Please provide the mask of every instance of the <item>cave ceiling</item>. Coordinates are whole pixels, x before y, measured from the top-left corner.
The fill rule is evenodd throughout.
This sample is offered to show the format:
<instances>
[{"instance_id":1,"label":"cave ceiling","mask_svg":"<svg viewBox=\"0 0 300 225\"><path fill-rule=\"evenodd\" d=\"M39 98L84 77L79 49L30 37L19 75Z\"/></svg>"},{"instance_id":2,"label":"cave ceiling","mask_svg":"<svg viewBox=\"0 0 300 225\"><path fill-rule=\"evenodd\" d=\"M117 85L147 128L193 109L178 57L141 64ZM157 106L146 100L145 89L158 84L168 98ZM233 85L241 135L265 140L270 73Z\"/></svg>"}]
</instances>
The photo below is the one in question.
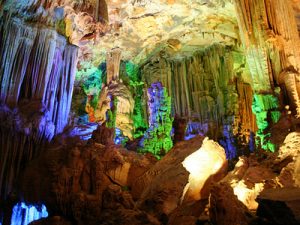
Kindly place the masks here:
<instances>
[{"instance_id":1,"label":"cave ceiling","mask_svg":"<svg viewBox=\"0 0 300 225\"><path fill-rule=\"evenodd\" d=\"M40 1L36 0L20 1L15 0L11 1L3 0L2 4L8 11L16 14L20 17L32 22L38 21L43 25L47 24L55 28L68 38L71 43L80 47L79 58L79 63L91 62L96 67L105 60L106 54L111 48L121 48L123 60L130 60L137 64L141 64L153 55L164 50L169 51L168 57L181 57L191 53L200 48L218 43L228 46L239 46L239 33L236 13L233 0L68 0ZM300 31L300 0L288 0L293 2L296 20ZM61 20L65 20L62 27Z\"/></svg>"},{"instance_id":2,"label":"cave ceiling","mask_svg":"<svg viewBox=\"0 0 300 225\"><path fill-rule=\"evenodd\" d=\"M96 58L101 59L104 52L111 48L120 47L122 51L123 60L131 60L137 63L140 63L152 54L164 48L168 48L175 55L181 55L181 53L188 53L199 47L210 45L217 42L231 45L235 43L237 39L237 23L233 5L230 1L210 0L156 0L142 1L110 0L108 3L108 10L110 29L100 40L94 43L93 54Z\"/></svg>"},{"instance_id":3,"label":"cave ceiling","mask_svg":"<svg viewBox=\"0 0 300 225\"><path fill-rule=\"evenodd\" d=\"M85 41L79 42L82 52L81 59L91 61L96 65L104 61L106 52L113 48L119 47L122 51L122 60L131 60L137 64L141 64L154 55L166 49L169 53L167 57L181 58L183 56L191 54L196 50L203 47L209 46L215 43L220 43L227 46L239 46L240 42L239 37L239 31L236 12L233 0L106 0L108 13L107 23L103 32L98 33L97 38L86 42ZM298 30L300 30L300 0L289 0L292 1L298 25Z\"/></svg>"}]
</instances>

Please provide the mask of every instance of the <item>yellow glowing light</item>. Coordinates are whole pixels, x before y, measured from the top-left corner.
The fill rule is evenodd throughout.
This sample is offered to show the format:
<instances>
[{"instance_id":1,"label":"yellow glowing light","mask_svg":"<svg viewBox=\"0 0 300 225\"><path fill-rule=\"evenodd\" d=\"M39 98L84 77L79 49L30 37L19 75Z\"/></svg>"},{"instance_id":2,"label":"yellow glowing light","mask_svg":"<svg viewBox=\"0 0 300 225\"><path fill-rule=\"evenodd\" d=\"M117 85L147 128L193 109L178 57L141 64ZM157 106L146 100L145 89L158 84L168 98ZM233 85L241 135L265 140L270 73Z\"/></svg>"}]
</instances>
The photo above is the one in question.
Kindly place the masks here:
<instances>
[{"instance_id":1,"label":"yellow glowing light","mask_svg":"<svg viewBox=\"0 0 300 225\"><path fill-rule=\"evenodd\" d=\"M190 174L189 177L189 181L185 189L184 195L182 199L185 197L189 199L197 200L201 199L201 191L206 182L208 178L217 173L222 167L226 161L226 156L223 148L215 142L206 138L203 142L201 148L187 157L185 159L182 164Z\"/></svg>"},{"instance_id":2,"label":"yellow glowing light","mask_svg":"<svg viewBox=\"0 0 300 225\"><path fill-rule=\"evenodd\" d=\"M258 204L255 200L256 198L259 194L264 188L264 187L263 183L256 183L252 189L248 188L244 183L245 182L241 181L234 187L233 186L234 193L237 197L248 209L252 210L256 210L258 206Z\"/></svg>"}]
</instances>

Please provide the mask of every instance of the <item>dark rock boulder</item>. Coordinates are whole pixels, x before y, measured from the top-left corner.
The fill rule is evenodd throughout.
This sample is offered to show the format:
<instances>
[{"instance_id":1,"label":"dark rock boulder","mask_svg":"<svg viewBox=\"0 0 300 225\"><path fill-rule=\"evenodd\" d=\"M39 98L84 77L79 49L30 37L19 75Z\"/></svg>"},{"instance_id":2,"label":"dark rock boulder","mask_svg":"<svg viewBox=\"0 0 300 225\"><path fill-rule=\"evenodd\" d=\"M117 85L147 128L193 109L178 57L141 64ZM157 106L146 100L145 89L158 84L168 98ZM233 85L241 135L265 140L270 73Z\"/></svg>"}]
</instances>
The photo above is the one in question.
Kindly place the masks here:
<instances>
[{"instance_id":1,"label":"dark rock boulder","mask_svg":"<svg viewBox=\"0 0 300 225\"><path fill-rule=\"evenodd\" d=\"M259 205L257 211L257 215L265 219L271 223L269 224L278 225L300 225L300 188L277 188L275 189L269 189L265 190L261 193L257 199Z\"/></svg>"}]
</instances>

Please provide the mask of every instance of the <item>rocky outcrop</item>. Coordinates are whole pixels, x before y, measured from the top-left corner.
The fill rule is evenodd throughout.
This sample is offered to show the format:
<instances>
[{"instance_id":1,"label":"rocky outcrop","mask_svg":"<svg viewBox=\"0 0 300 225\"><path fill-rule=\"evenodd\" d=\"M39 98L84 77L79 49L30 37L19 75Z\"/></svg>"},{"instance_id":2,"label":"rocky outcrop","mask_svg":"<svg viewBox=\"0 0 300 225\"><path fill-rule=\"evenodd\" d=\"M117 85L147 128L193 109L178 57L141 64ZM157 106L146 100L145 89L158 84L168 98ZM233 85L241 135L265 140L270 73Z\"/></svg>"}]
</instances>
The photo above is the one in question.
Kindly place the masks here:
<instances>
[{"instance_id":1,"label":"rocky outcrop","mask_svg":"<svg viewBox=\"0 0 300 225\"><path fill-rule=\"evenodd\" d=\"M205 210L211 185L222 179L227 167L224 149L213 141L199 137L190 140L178 143L161 161L157 161L152 155L140 155L113 145L105 146L96 142L92 139L84 146L61 145L57 143L28 165L22 176L19 193L26 202L33 204L38 203L43 200L49 213L50 219L42 219L46 223L51 223L56 219L52 216L62 216L73 220L80 224L105 224L110 220L109 224L156 224L167 223L170 217L169 224L174 224L178 220L196 220ZM188 214L182 214L181 210L193 209Z\"/></svg>"},{"instance_id":2,"label":"rocky outcrop","mask_svg":"<svg viewBox=\"0 0 300 225\"><path fill-rule=\"evenodd\" d=\"M80 224L151 224L190 224L210 222L216 224L233 225L255 223L270 221L269 211L283 204L285 210L294 212L285 215L292 218L297 218L297 204L294 204L294 196L286 198L282 194L278 195L283 203L272 204L273 198L261 193L272 193L283 186L289 190L295 186L294 178L297 174L294 162L299 154L297 146L299 134L291 133L286 139L278 156L261 152L259 157L254 154L247 158L243 156L233 170L225 177L227 164L224 150L215 142L201 137L196 137L188 141L179 142L159 161L149 155L142 155L123 149L112 144L105 146L92 139L84 146L62 146L58 144L34 161L25 170L20 187L20 193L27 202L35 203L43 199L47 206L50 216L57 215L70 218ZM262 210L262 214L254 215L255 210ZM49 220L42 220L50 223L55 219L51 216Z\"/></svg>"},{"instance_id":3,"label":"rocky outcrop","mask_svg":"<svg viewBox=\"0 0 300 225\"><path fill-rule=\"evenodd\" d=\"M258 204L255 199L264 188L272 188L280 186L276 182L276 174L270 166L272 161L267 161L265 162L261 159L259 159L252 155L248 158L244 157L240 157L233 171L230 172L222 181L224 184L225 182L232 187L234 193L237 197L239 201L243 203L250 210L257 210Z\"/></svg>"},{"instance_id":4,"label":"rocky outcrop","mask_svg":"<svg viewBox=\"0 0 300 225\"><path fill-rule=\"evenodd\" d=\"M291 187L295 186L300 187L300 172L299 174L300 150L299 146L300 140L300 136L299 132L292 132L287 135L284 141L282 146L280 147L278 157L275 159L274 164L278 167L283 169L280 171L279 180L285 188L286 187Z\"/></svg>"},{"instance_id":5,"label":"rocky outcrop","mask_svg":"<svg viewBox=\"0 0 300 225\"><path fill-rule=\"evenodd\" d=\"M248 224L251 220L253 224L289 224L288 220L292 224L297 224L300 222L295 222L299 215L297 206L299 187L297 183L299 176L297 164L299 155L299 135L296 131L286 136L284 143L279 149L278 155L262 153L261 151L258 155L252 155L249 157L241 157L235 166L235 168L224 177L221 182L217 183L212 189L210 199L210 215L211 221L217 224ZM256 216L253 214L249 212L257 212ZM286 215L284 216L276 216L278 215Z\"/></svg>"},{"instance_id":6,"label":"rocky outcrop","mask_svg":"<svg viewBox=\"0 0 300 225\"><path fill-rule=\"evenodd\" d=\"M260 194L258 198L259 206L257 210L257 215L265 219L271 224L277 225L281 224L285 224L296 225L300 224L300 188L279 188L277 189L271 189L265 190Z\"/></svg>"},{"instance_id":7,"label":"rocky outcrop","mask_svg":"<svg viewBox=\"0 0 300 225\"><path fill-rule=\"evenodd\" d=\"M134 181L144 173L155 162L145 157L118 147L112 146L105 146L91 140L87 146L74 146L70 145L66 146L58 144L54 145L38 158L33 160L24 172L20 184L20 188L19 192L24 200L33 204L42 200L46 205L50 215L63 215L64 217L71 218L80 224L98 224L113 219L108 215L115 215L116 221L127 219L129 225L131 220L142 219L147 214L137 209L129 191L133 185ZM156 220L149 217L149 221ZM149 222L149 224L157 224L154 222ZM139 224L135 220L133 224Z\"/></svg>"},{"instance_id":8,"label":"rocky outcrop","mask_svg":"<svg viewBox=\"0 0 300 225\"><path fill-rule=\"evenodd\" d=\"M94 130L92 136L93 140L94 140L98 143L104 145L110 146L114 144L114 140L115 130L114 128L107 128L105 123L101 124L103 125L98 125L96 130Z\"/></svg>"},{"instance_id":9,"label":"rocky outcrop","mask_svg":"<svg viewBox=\"0 0 300 225\"><path fill-rule=\"evenodd\" d=\"M211 140L205 139L204 141L201 137L197 137L189 141L177 143L167 154L167 155L158 162L140 178L136 180L132 190L132 193L135 198L139 198L138 205L143 209L151 212L160 218L164 215L168 215L183 203L188 202L195 201L208 198L210 188L213 183L219 180L223 177L227 167L225 154L223 148Z\"/></svg>"},{"instance_id":10,"label":"rocky outcrop","mask_svg":"<svg viewBox=\"0 0 300 225\"><path fill-rule=\"evenodd\" d=\"M247 217L248 210L237 198L229 184L224 183L220 183L213 187L211 191L210 200L209 199L210 205L209 212L210 220L213 224L222 225L245 225L249 224L251 217Z\"/></svg>"}]
</instances>

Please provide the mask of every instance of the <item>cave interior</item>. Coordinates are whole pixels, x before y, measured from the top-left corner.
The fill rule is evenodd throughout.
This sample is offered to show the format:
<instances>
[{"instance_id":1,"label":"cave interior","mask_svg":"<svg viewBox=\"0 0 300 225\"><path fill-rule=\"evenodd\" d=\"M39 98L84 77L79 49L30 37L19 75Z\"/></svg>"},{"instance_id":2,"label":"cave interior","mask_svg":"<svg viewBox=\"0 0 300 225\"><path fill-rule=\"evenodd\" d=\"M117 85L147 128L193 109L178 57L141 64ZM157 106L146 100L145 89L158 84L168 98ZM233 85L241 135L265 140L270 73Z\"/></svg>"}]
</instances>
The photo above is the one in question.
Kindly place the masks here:
<instances>
[{"instance_id":1,"label":"cave interior","mask_svg":"<svg viewBox=\"0 0 300 225\"><path fill-rule=\"evenodd\" d=\"M300 225L300 0L0 0L0 225L67 225L72 224L137 225Z\"/></svg>"}]
</instances>

